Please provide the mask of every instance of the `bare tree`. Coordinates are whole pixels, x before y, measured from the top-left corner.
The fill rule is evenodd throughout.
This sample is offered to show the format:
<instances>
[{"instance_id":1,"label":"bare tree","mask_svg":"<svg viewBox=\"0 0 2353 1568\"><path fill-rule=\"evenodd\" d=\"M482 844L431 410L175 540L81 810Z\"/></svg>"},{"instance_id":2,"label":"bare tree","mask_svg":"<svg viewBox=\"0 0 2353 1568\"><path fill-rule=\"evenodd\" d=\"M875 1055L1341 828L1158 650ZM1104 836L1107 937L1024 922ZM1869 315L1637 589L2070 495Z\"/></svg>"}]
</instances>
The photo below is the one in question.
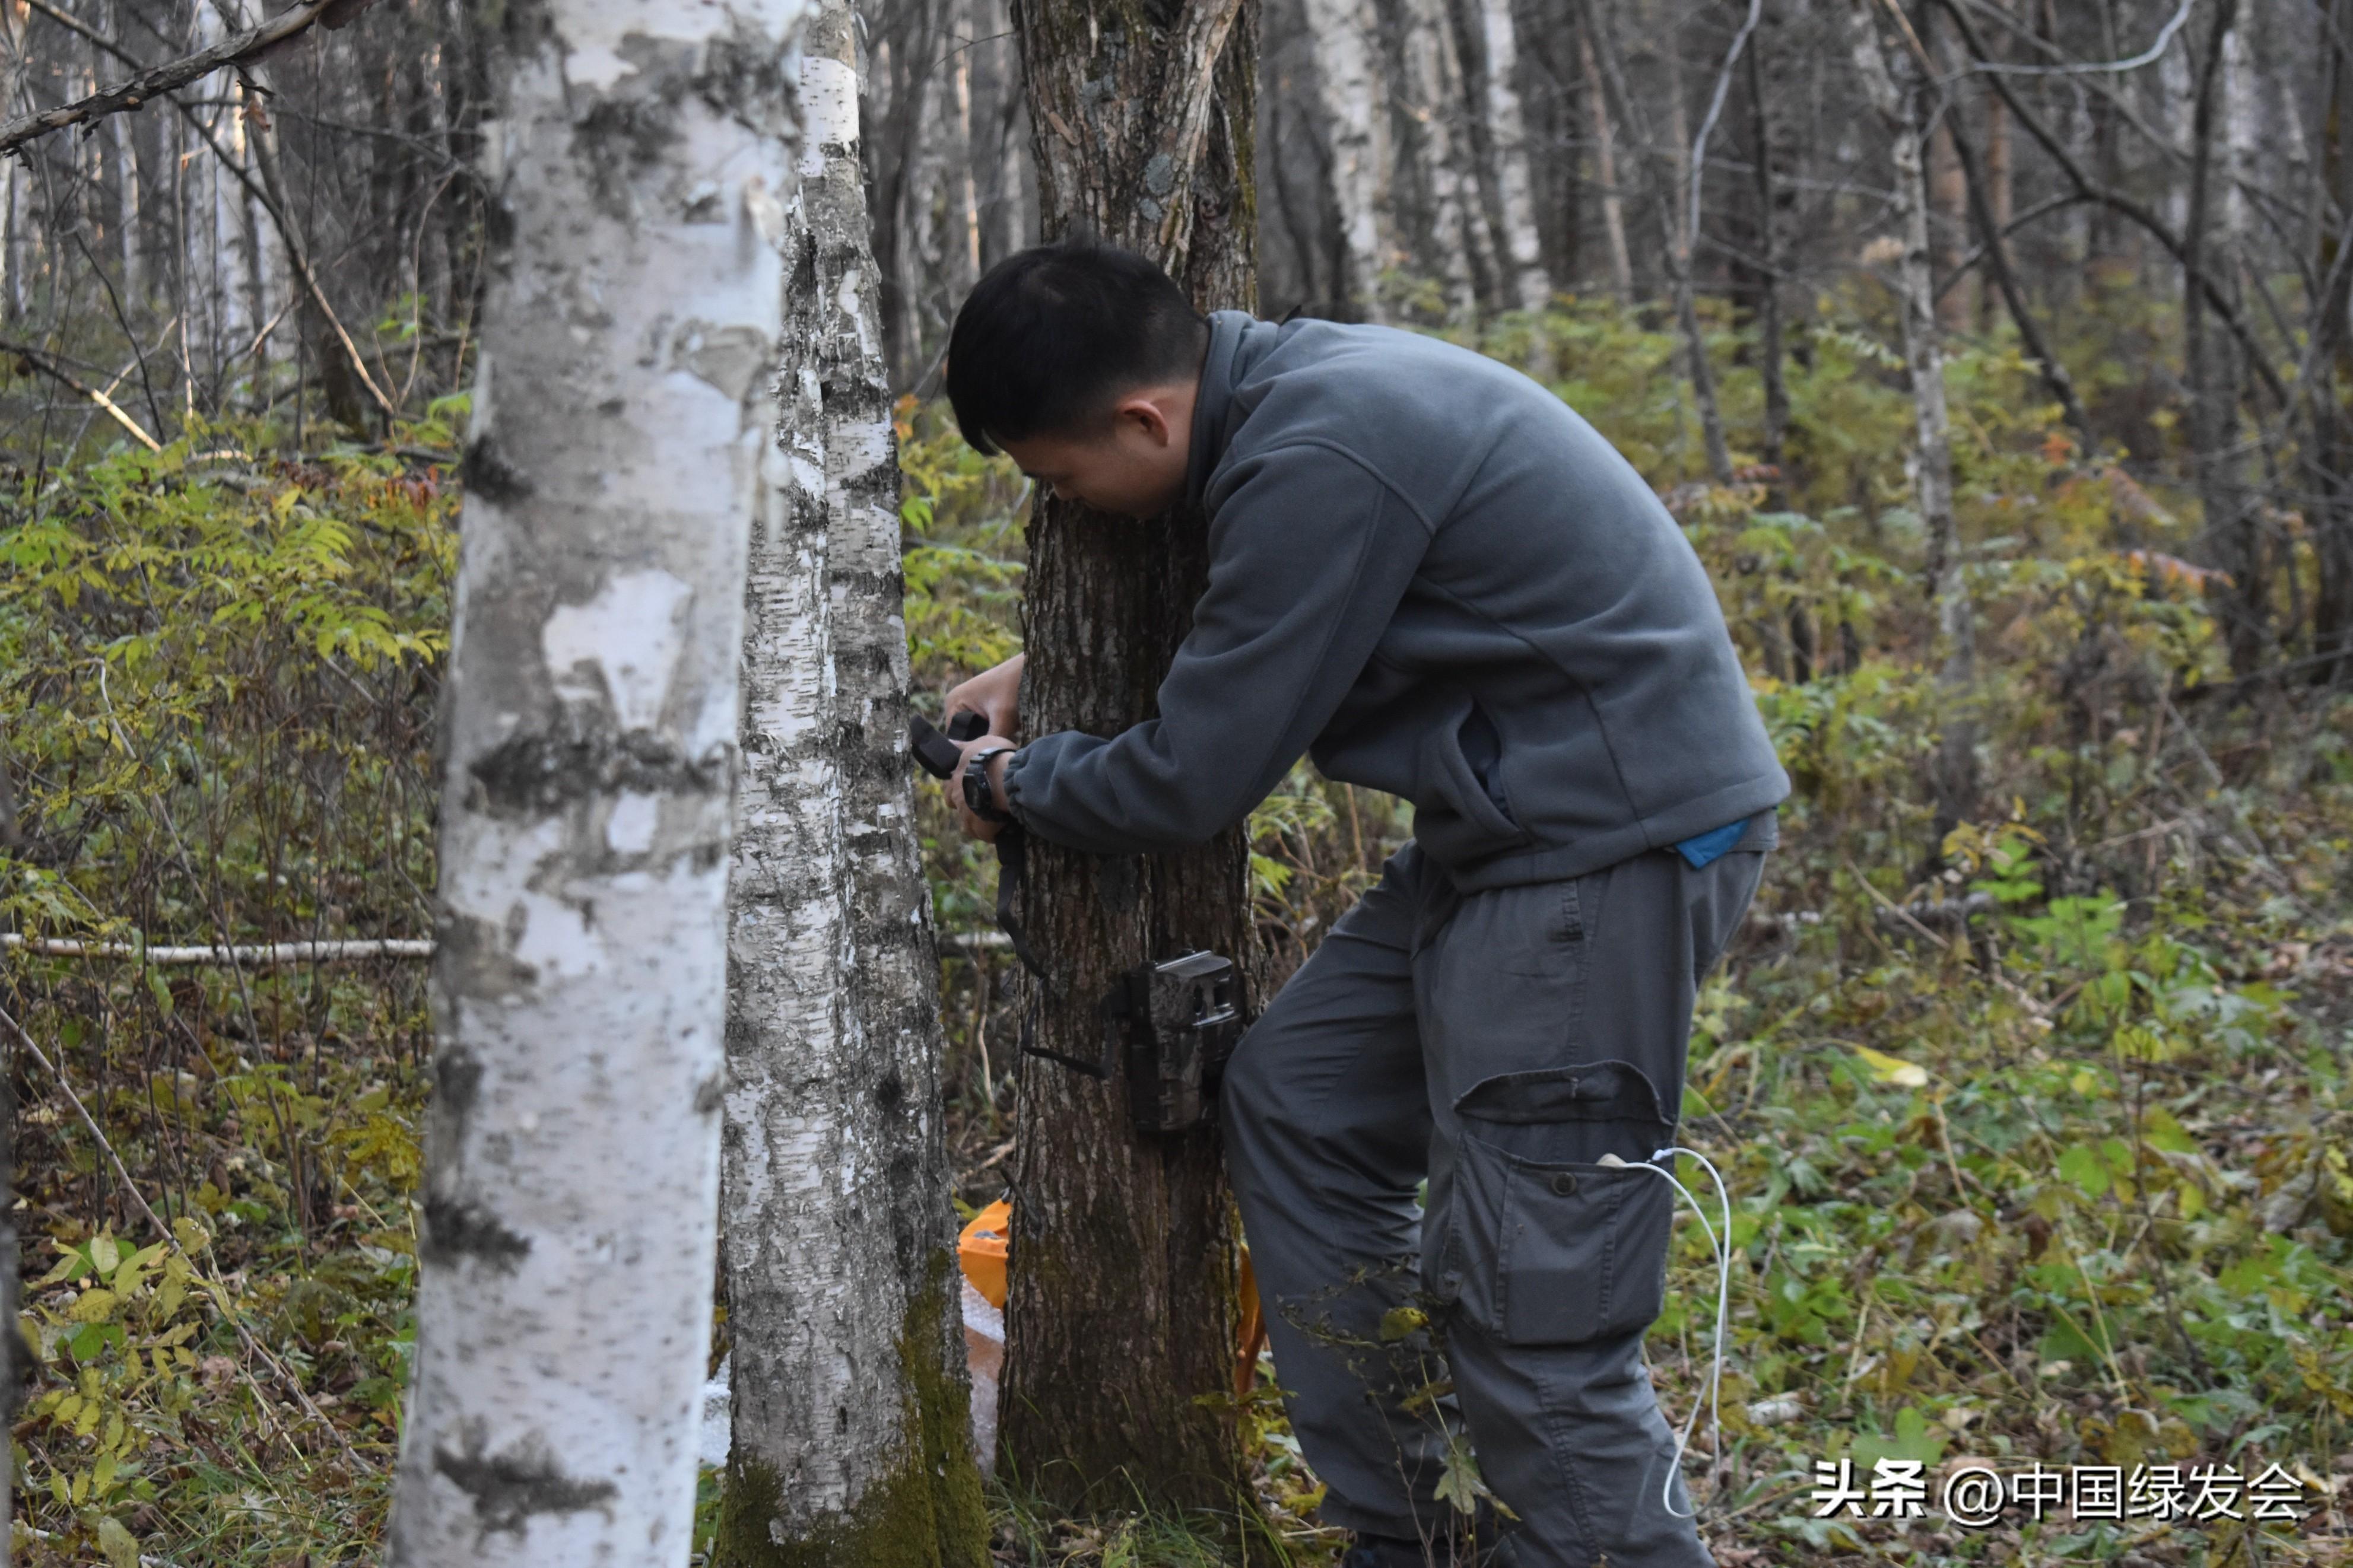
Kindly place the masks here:
<instances>
[{"instance_id":1,"label":"bare tree","mask_svg":"<svg viewBox=\"0 0 2353 1568\"><path fill-rule=\"evenodd\" d=\"M1383 237L1384 197L1392 177L1384 79L1377 72L1378 21L1373 0L1304 0L1305 21L1314 52L1318 98L1330 145L1330 189L1339 220L1341 297L1376 321L1384 319L1379 277L1388 255Z\"/></svg>"},{"instance_id":2,"label":"bare tree","mask_svg":"<svg viewBox=\"0 0 2353 1568\"><path fill-rule=\"evenodd\" d=\"M929 899L916 840L905 733L909 664L901 604L896 453L866 217L852 13L844 0L828 0L809 24L802 58L802 199L786 214L789 300L782 376L785 495L754 535L745 656L745 772L730 944L729 1080L723 1165L733 1434L716 1563L736 1568L809 1560L972 1568L987 1563L987 1523L972 1447L936 1065L942 1053Z\"/></svg>"},{"instance_id":3,"label":"bare tree","mask_svg":"<svg viewBox=\"0 0 2353 1568\"><path fill-rule=\"evenodd\" d=\"M424 1192L417 1343L389 1548L395 1565L687 1561L696 1465L693 1422L710 1340L723 1060L725 904L746 541L770 426L769 373L782 302L781 201L789 193L794 104L781 64L800 15L794 0L694 13L554 0L517 44L485 159L507 243L484 311L444 731L435 1077Z\"/></svg>"},{"instance_id":4,"label":"bare tree","mask_svg":"<svg viewBox=\"0 0 2353 1568\"><path fill-rule=\"evenodd\" d=\"M1941 329L1936 312L1931 266L1930 199L1923 154L1929 60L1905 18L1886 0L1852 0L1852 58L1867 98L1887 126L1894 171L1894 203L1901 248L1896 266L1896 287L1915 414L1916 503L1928 541L1927 583L1944 649L1938 687L1945 711L1936 769L1938 841L1954 824L1969 819L1974 805L1976 724L1968 708L1975 677L1974 612L1965 575L1955 510Z\"/></svg>"}]
</instances>

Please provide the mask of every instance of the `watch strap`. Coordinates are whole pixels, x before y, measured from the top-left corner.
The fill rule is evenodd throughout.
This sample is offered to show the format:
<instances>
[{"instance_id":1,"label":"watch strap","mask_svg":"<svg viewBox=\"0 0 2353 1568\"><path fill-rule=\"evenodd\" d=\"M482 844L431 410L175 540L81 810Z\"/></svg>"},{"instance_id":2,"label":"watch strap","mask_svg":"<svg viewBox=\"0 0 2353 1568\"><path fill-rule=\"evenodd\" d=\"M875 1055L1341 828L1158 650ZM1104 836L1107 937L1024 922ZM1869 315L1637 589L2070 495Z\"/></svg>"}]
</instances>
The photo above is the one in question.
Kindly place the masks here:
<instances>
[{"instance_id":1,"label":"watch strap","mask_svg":"<svg viewBox=\"0 0 2353 1568\"><path fill-rule=\"evenodd\" d=\"M966 759L963 773L964 786L966 801L976 816L988 822L1008 823L1014 820L1006 802L1000 799L988 770L990 760L1018 749L1012 746L997 746L976 752Z\"/></svg>"}]
</instances>

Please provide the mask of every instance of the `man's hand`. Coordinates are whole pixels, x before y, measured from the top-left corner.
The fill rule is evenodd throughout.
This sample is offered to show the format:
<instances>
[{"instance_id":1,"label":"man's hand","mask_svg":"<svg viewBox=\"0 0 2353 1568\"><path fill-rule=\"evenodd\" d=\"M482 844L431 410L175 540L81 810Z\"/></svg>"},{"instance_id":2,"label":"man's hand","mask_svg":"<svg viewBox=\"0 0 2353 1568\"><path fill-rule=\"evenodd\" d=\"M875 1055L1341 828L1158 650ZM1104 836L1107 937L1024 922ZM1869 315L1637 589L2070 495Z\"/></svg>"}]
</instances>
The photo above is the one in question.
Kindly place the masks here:
<instances>
[{"instance_id":1,"label":"man's hand","mask_svg":"<svg viewBox=\"0 0 2353 1568\"><path fill-rule=\"evenodd\" d=\"M983 713L992 735L1001 737L1018 734L1020 727L1018 710L1018 689L1027 655L1018 655L950 689L945 698L943 711L951 716L966 710ZM1000 739L997 743L1010 743Z\"/></svg>"},{"instance_id":2,"label":"man's hand","mask_svg":"<svg viewBox=\"0 0 2353 1568\"><path fill-rule=\"evenodd\" d=\"M964 795L964 763L976 752L988 749L1004 749L987 763L988 775L998 804L1005 803L1005 777L1014 742L1001 734L990 734L959 745L959 765L948 785L956 806L960 825L966 835L985 842L994 842L1006 823L984 820L972 810ZM956 689L961 692L988 677L985 676Z\"/></svg>"}]
</instances>

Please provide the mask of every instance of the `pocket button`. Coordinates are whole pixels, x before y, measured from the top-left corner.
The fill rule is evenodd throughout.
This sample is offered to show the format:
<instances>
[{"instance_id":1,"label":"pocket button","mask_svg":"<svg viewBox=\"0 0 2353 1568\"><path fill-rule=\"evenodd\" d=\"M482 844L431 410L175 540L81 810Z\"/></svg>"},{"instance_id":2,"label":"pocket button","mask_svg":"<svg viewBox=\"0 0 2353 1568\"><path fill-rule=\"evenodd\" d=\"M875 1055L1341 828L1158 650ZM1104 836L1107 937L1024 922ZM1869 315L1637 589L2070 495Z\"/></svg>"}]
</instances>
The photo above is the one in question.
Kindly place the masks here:
<instances>
[{"instance_id":1,"label":"pocket button","mask_svg":"<svg viewBox=\"0 0 2353 1568\"><path fill-rule=\"evenodd\" d=\"M1575 1194L1578 1186L1578 1178L1572 1173L1557 1173L1551 1177L1550 1185L1552 1192L1557 1195L1567 1196Z\"/></svg>"}]
</instances>

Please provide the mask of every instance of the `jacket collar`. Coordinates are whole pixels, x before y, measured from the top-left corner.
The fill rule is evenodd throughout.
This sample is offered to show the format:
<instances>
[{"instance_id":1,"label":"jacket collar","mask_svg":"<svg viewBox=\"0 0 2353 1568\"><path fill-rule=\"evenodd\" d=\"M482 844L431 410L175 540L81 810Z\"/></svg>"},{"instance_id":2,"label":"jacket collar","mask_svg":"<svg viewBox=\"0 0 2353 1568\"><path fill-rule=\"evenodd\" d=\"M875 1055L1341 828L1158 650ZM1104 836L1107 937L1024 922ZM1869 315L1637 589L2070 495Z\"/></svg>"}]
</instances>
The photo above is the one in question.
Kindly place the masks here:
<instances>
[{"instance_id":1,"label":"jacket collar","mask_svg":"<svg viewBox=\"0 0 2353 1568\"><path fill-rule=\"evenodd\" d=\"M1198 382L1193 416L1186 489L1187 501L1200 504L1209 477L1222 457L1229 437L1239 351L1246 331L1258 323L1248 311L1220 310L1209 314L1210 338Z\"/></svg>"}]
</instances>

